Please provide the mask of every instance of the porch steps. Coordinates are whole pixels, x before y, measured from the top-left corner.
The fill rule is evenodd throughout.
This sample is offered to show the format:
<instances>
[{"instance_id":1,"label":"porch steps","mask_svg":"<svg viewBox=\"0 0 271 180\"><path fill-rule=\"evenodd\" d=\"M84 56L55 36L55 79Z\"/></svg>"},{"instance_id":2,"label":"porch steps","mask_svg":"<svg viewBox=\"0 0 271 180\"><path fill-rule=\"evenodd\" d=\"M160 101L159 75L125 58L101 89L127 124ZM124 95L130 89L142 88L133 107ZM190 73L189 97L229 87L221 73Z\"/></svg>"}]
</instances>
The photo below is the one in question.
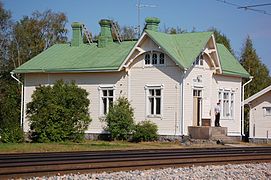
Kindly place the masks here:
<instances>
[{"instance_id":1,"label":"porch steps","mask_svg":"<svg viewBox=\"0 0 271 180\"><path fill-rule=\"evenodd\" d=\"M207 139L217 141L222 141L225 143L232 143L238 141L238 137L237 139L232 137L227 136L227 127L219 127L201 126L189 126L188 129L188 131L190 138L195 139Z\"/></svg>"}]
</instances>

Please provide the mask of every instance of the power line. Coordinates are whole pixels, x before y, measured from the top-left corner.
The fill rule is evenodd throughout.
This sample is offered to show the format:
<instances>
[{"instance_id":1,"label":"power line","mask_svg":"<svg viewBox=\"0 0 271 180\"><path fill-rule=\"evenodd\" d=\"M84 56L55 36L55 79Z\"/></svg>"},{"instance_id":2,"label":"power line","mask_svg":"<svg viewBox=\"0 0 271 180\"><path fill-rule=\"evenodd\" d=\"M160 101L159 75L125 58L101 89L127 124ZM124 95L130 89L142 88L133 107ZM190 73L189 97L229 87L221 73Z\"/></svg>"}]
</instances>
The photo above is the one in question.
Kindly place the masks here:
<instances>
[{"instance_id":1,"label":"power line","mask_svg":"<svg viewBox=\"0 0 271 180\"><path fill-rule=\"evenodd\" d=\"M215 1L221 2L225 4L230 5L236 7L238 8L236 9L241 9L248 10L260 13L262 14L271 15L271 14L264 10L252 8L253 7L266 6L271 5L271 3L261 4L252 5L248 6L243 6L238 4L232 3L228 1L224 0L217 0Z\"/></svg>"},{"instance_id":2,"label":"power line","mask_svg":"<svg viewBox=\"0 0 271 180\"><path fill-rule=\"evenodd\" d=\"M263 6L267 6L271 5L271 3L268 3L264 4L259 4L246 6L238 7L239 9L242 8L247 8L256 7Z\"/></svg>"}]
</instances>

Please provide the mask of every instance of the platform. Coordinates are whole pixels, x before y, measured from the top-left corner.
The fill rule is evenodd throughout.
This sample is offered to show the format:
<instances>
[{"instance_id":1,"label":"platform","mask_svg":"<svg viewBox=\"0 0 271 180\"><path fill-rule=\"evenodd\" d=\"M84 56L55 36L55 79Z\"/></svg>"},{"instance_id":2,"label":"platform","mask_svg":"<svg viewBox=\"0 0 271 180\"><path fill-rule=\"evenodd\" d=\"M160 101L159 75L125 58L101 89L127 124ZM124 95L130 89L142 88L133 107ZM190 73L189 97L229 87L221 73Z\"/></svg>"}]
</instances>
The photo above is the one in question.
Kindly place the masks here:
<instances>
[{"instance_id":1,"label":"platform","mask_svg":"<svg viewBox=\"0 0 271 180\"><path fill-rule=\"evenodd\" d=\"M189 126L188 129L188 133L190 138L195 139L207 139L214 140L223 139L227 139L227 127L219 127L201 126Z\"/></svg>"}]
</instances>

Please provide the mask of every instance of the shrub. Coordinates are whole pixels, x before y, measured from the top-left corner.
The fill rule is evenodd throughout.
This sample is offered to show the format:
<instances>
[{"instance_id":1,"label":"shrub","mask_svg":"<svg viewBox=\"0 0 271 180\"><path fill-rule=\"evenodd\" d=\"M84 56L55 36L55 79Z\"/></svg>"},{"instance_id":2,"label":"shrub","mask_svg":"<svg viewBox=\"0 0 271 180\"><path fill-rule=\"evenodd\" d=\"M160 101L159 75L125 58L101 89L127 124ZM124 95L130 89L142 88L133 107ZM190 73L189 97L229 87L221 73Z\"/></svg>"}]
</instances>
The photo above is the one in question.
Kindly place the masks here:
<instances>
[{"instance_id":1,"label":"shrub","mask_svg":"<svg viewBox=\"0 0 271 180\"><path fill-rule=\"evenodd\" d=\"M29 120L31 124L32 136L32 140L39 142L49 142L74 141L78 141L82 140L84 136L84 132L91 121L88 111L88 107L90 103L88 97L87 99L88 93L83 89L78 87L74 82L70 83L64 83L61 79L52 86L41 86L37 87L32 96L32 102L27 104L27 113Z\"/></svg>"},{"instance_id":2,"label":"shrub","mask_svg":"<svg viewBox=\"0 0 271 180\"><path fill-rule=\"evenodd\" d=\"M148 120L147 121L143 121L137 124L135 127L133 135L133 141L137 142L146 141L154 141L158 139L158 133L157 135L158 128L156 124Z\"/></svg>"},{"instance_id":3,"label":"shrub","mask_svg":"<svg viewBox=\"0 0 271 180\"><path fill-rule=\"evenodd\" d=\"M20 94L21 90L19 85L11 80L10 79L11 83L6 82L3 77L3 79L0 79L0 134L1 138L0 140L5 143L16 143L23 142L24 140L24 135L21 128L19 123L20 121L20 99L21 101Z\"/></svg>"},{"instance_id":4,"label":"shrub","mask_svg":"<svg viewBox=\"0 0 271 180\"><path fill-rule=\"evenodd\" d=\"M107 123L105 130L111 133L111 138L115 140L127 140L130 136L134 127L134 111L129 102L127 98L121 97L117 99L117 100L109 109L109 111L106 116L105 118L105 122Z\"/></svg>"},{"instance_id":5,"label":"shrub","mask_svg":"<svg viewBox=\"0 0 271 180\"><path fill-rule=\"evenodd\" d=\"M24 141L24 134L20 126L18 125L20 124L16 124L11 126L11 125L4 127L0 130L1 138L1 142L6 143L20 143Z\"/></svg>"}]
</instances>

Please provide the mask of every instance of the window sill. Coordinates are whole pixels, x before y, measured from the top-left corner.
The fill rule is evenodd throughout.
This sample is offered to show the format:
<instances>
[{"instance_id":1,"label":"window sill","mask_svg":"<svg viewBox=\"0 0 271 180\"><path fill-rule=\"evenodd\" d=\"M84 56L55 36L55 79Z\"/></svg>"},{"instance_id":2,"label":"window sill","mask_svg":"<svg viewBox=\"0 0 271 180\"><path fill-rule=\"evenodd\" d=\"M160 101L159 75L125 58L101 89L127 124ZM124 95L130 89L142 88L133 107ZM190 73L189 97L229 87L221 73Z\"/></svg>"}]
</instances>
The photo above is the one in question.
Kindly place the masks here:
<instances>
[{"instance_id":1,"label":"window sill","mask_svg":"<svg viewBox=\"0 0 271 180\"><path fill-rule=\"evenodd\" d=\"M232 117L224 117L219 120L234 120L234 118Z\"/></svg>"},{"instance_id":2,"label":"window sill","mask_svg":"<svg viewBox=\"0 0 271 180\"><path fill-rule=\"evenodd\" d=\"M147 115L147 118L161 118L162 120L162 116L160 115Z\"/></svg>"}]
</instances>

